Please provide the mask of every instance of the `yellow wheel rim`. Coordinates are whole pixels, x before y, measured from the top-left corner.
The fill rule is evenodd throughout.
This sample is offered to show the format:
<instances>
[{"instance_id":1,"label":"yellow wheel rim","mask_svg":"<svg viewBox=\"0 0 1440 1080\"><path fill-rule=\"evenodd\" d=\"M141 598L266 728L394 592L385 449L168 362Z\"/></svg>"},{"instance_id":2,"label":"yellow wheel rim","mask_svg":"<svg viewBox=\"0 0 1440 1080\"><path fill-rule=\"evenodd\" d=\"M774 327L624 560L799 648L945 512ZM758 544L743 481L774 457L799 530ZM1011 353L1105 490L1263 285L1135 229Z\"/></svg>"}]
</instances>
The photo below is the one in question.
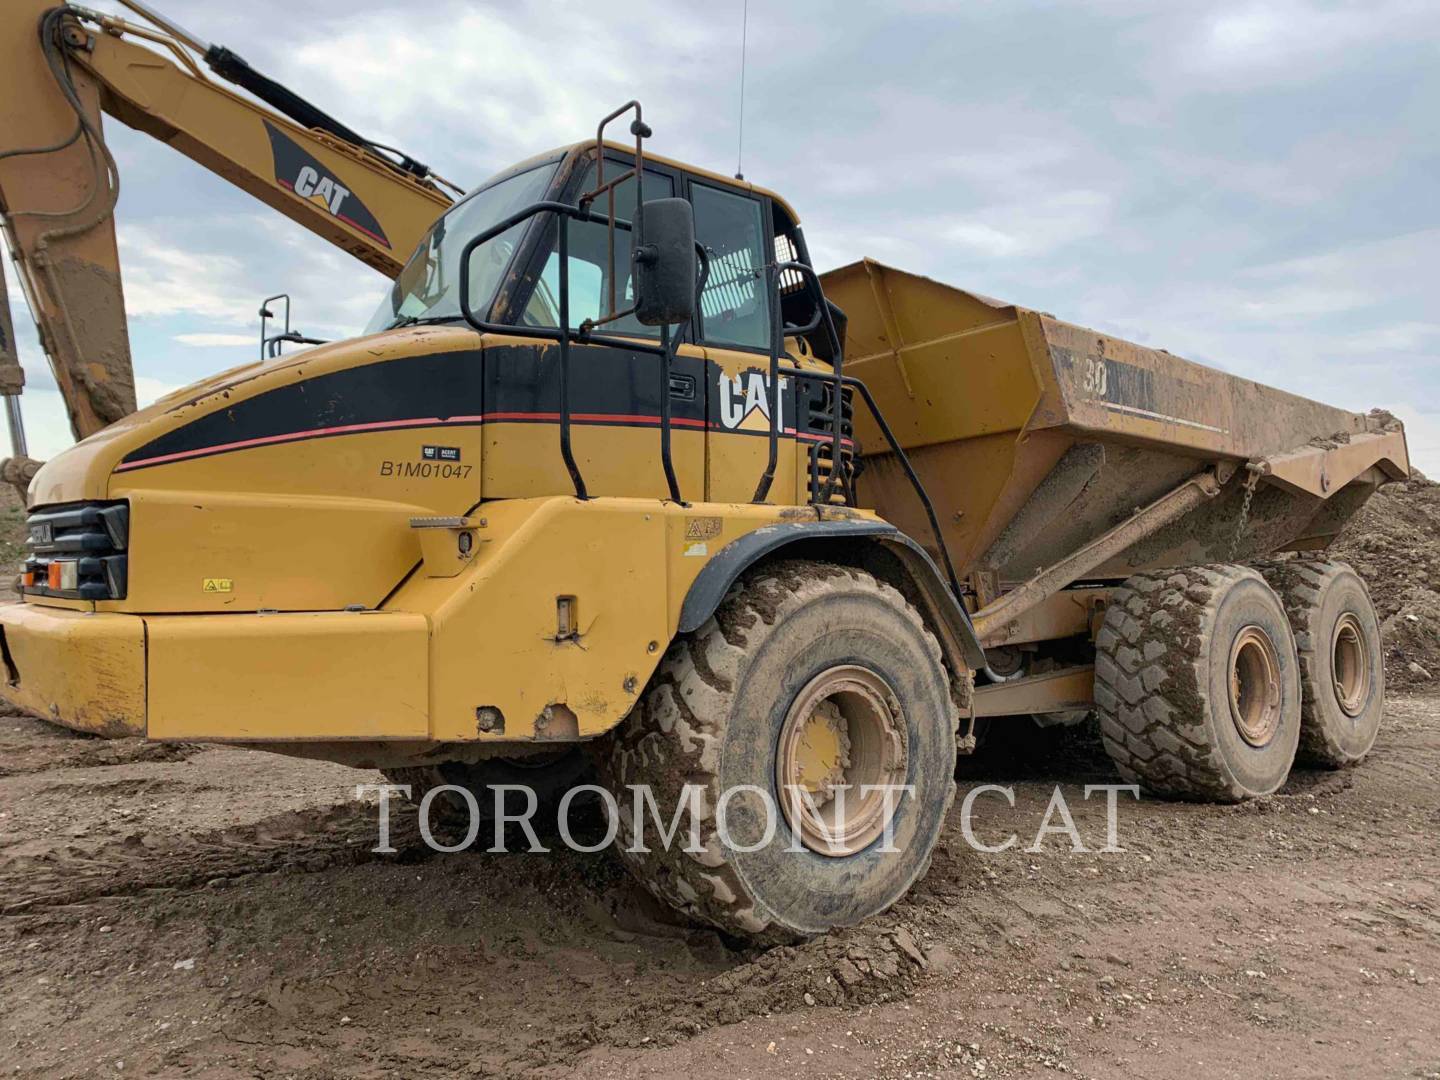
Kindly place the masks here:
<instances>
[{"instance_id":1,"label":"yellow wheel rim","mask_svg":"<svg viewBox=\"0 0 1440 1080\"><path fill-rule=\"evenodd\" d=\"M1273 739L1281 724L1281 684L1278 654L1268 633L1257 624L1243 628L1235 639L1230 654L1230 704L1232 720L1241 737L1252 746L1263 747Z\"/></svg>"},{"instance_id":2,"label":"yellow wheel rim","mask_svg":"<svg viewBox=\"0 0 1440 1080\"><path fill-rule=\"evenodd\" d=\"M1336 623L1331 645L1333 686L1337 702L1348 716L1358 716L1364 709L1370 695L1371 667L1368 645L1358 618L1352 613L1346 611Z\"/></svg>"},{"instance_id":3,"label":"yellow wheel rim","mask_svg":"<svg viewBox=\"0 0 1440 1080\"><path fill-rule=\"evenodd\" d=\"M800 691L786 716L779 738L776 773L780 804L786 822L805 847L824 855L839 857L858 853L881 836L900 804L907 765L907 733L898 697L880 675L859 665L840 665L819 674Z\"/></svg>"}]
</instances>

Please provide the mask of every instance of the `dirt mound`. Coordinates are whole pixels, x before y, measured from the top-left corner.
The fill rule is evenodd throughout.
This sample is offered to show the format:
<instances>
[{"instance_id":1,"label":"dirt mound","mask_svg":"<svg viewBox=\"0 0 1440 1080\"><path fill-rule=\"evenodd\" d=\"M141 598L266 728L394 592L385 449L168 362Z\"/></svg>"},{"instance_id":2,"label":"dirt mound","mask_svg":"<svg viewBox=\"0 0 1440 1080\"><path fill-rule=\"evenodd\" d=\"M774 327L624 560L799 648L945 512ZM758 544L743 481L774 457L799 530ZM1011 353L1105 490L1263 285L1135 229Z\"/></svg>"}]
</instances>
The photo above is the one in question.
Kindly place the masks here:
<instances>
[{"instance_id":1,"label":"dirt mound","mask_svg":"<svg viewBox=\"0 0 1440 1080\"><path fill-rule=\"evenodd\" d=\"M1382 623L1388 684L1397 688L1433 688L1440 679L1440 486L1416 471L1407 482L1384 485L1348 524L1328 553L1351 564L1367 582Z\"/></svg>"}]
</instances>

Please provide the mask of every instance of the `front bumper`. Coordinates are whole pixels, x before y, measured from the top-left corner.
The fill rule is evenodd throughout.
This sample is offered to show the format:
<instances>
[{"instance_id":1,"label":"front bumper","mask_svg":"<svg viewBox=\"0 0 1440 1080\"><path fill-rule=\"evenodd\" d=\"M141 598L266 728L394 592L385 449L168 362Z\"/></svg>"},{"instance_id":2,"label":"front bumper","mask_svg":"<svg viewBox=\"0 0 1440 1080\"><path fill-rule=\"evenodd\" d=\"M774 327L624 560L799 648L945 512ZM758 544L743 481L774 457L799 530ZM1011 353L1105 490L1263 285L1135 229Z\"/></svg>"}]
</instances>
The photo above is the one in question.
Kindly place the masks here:
<instances>
[{"instance_id":1,"label":"front bumper","mask_svg":"<svg viewBox=\"0 0 1440 1080\"><path fill-rule=\"evenodd\" d=\"M143 620L136 616L80 611L19 602L0 605L0 655L4 668L0 696L24 710L72 728L113 737L145 734L145 629Z\"/></svg>"},{"instance_id":2,"label":"front bumper","mask_svg":"<svg viewBox=\"0 0 1440 1080\"><path fill-rule=\"evenodd\" d=\"M29 603L0 604L0 655L4 668L0 696L29 712L68 727L104 735L214 741L323 740L341 738L424 740L429 734L428 619L416 613L334 612L158 616L84 612Z\"/></svg>"}]
</instances>

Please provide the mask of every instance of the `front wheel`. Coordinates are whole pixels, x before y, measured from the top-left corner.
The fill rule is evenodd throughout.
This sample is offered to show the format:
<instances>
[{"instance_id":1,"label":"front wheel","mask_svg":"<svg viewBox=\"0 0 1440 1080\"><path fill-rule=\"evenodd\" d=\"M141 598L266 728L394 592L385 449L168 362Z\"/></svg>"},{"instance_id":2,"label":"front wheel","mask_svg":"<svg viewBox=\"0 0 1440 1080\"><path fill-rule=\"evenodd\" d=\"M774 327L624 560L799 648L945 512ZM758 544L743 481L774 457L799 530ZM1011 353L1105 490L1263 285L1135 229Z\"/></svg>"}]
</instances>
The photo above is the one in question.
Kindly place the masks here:
<instances>
[{"instance_id":1,"label":"front wheel","mask_svg":"<svg viewBox=\"0 0 1440 1080\"><path fill-rule=\"evenodd\" d=\"M896 902L926 870L954 791L956 711L938 644L900 593L863 571L823 563L781 562L750 572L733 587L712 620L673 643L637 707L612 737L601 759L601 778L615 796L620 824L618 849L631 872L661 900L730 934L774 941L790 940L862 921ZM664 845L651 818L635 818L635 786L649 786L664 823L687 798L700 843L688 843L685 827Z\"/></svg>"}]
</instances>

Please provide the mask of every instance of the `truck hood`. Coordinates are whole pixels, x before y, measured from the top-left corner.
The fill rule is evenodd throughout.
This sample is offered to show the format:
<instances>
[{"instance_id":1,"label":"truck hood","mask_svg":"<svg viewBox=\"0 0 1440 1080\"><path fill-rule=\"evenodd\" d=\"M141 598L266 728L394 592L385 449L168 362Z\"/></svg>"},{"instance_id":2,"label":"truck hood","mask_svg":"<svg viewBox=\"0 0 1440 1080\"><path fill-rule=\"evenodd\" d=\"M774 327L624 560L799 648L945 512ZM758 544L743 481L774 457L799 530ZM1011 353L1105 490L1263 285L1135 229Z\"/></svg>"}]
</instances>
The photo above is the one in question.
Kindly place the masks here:
<instances>
[{"instance_id":1,"label":"truck hood","mask_svg":"<svg viewBox=\"0 0 1440 1080\"><path fill-rule=\"evenodd\" d=\"M231 403L305 377L363 362L379 361L414 350L419 340L430 350L473 348L478 343L472 330L438 326L407 328L323 345L272 360L254 362L226 370L175 391L76 444L44 464L30 483L27 501L30 507L110 497L111 476L116 466L128 452L172 430Z\"/></svg>"}]
</instances>

